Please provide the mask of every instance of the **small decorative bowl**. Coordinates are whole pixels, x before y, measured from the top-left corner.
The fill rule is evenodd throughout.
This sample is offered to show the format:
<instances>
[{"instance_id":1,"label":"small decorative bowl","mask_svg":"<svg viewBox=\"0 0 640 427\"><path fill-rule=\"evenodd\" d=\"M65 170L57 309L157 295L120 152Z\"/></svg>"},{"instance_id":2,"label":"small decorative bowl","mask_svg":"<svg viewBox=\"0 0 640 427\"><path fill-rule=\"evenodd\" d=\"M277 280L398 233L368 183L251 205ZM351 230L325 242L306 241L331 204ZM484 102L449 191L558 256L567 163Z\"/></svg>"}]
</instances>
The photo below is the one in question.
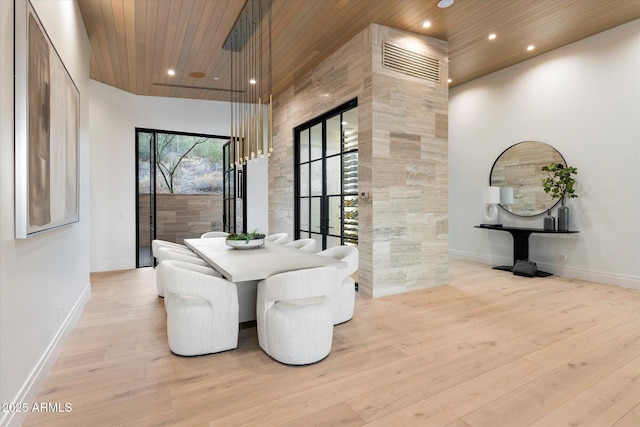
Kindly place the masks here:
<instances>
[{"instance_id":1,"label":"small decorative bowl","mask_svg":"<svg viewBox=\"0 0 640 427\"><path fill-rule=\"evenodd\" d=\"M225 244L235 249L245 250L246 249L255 249L264 246L264 238L262 239L255 239L247 241L248 240L228 240L230 239L225 240Z\"/></svg>"}]
</instances>

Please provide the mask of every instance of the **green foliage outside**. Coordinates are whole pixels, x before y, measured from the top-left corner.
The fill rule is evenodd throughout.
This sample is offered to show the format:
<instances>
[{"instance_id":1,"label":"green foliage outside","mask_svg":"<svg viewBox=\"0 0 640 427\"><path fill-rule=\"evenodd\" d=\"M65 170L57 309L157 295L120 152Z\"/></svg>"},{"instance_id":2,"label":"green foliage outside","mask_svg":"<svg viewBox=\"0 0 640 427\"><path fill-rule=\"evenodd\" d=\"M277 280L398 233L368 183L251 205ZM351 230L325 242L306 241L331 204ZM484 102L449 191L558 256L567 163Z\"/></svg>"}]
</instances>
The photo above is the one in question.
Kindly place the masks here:
<instances>
[{"instance_id":1,"label":"green foliage outside","mask_svg":"<svg viewBox=\"0 0 640 427\"><path fill-rule=\"evenodd\" d=\"M223 152L222 148L226 140L199 136L183 135L158 132L157 136L156 153L156 192L161 193L194 194L203 193L222 193L222 170ZM142 176L148 176L151 157L150 149L151 145L151 134L140 132L139 137L139 158L148 160L141 160L139 168ZM148 180L140 179L141 190L148 186Z\"/></svg>"}]
</instances>

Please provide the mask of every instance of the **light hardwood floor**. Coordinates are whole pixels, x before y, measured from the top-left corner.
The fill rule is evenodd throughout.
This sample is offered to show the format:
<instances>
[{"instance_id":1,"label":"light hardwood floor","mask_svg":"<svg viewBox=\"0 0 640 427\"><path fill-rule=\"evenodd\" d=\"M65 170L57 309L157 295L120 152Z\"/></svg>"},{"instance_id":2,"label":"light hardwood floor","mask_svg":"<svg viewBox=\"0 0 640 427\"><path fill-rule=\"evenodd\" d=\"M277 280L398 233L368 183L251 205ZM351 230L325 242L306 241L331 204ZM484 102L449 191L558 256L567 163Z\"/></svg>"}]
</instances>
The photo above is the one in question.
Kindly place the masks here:
<instances>
[{"instance_id":1,"label":"light hardwood floor","mask_svg":"<svg viewBox=\"0 0 640 427\"><path fill-rule=\"evenodd\" d=\"M640 291L557 277L526 279L480 265L452 261L450 285L373 300L358 296L354 320L335 327L332 352L327 359L307 367L288 367L269 358L258 347L255 328L241 330L238 349L224 353L186 358L171 354L167 345L163 301L155 295L154 269L92 274L92 295L38 396L38 402L71 403L71 413L31 413L23 425L76 426L272 426L348 425L397 426L640 426Z\"/></svg>"}]
</instances>

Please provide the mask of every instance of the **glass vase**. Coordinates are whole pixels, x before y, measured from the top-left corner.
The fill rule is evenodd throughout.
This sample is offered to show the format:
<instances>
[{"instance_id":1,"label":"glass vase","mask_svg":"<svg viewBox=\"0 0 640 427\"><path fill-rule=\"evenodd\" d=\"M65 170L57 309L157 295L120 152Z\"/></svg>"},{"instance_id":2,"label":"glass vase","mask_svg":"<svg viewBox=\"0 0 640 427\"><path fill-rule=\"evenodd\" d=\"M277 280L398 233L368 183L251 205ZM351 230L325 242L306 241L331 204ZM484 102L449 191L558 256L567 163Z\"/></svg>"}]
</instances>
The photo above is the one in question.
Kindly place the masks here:
<instances>
[{"instance_id":1,"label":"glass vase","mask_svg":"<svg viewBox=\"0 0 640 427\"><path fill-rule=\"evenodd\" d=\"M551 210L549 209L548 208L546 217L544 219L544 230L547 231L555 231L555 219L551 214Z\"/></svg>"},{"instance_id":2,"label":"glass vase","mask_svg":"<svg viewBox=\"0 0 640 427\"><path fill-rule=\"evenodd\" d=\"M565 200L564 196L561 200L561 205L558 209L558 231L569 231L569 223L570 225L569 216L569 208L565 204Z\"/></svg>"}]
</instances>

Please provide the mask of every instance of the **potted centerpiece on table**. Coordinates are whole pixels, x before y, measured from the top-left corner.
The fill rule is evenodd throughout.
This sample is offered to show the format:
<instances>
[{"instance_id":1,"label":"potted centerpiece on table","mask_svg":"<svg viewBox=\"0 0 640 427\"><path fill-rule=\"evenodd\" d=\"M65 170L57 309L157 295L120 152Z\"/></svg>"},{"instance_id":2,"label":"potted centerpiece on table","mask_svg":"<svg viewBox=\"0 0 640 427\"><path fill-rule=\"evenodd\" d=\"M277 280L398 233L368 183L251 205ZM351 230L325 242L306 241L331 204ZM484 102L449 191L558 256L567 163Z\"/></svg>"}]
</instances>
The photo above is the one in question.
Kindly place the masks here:
<instances>
[{"instance_id":1,"label":"potted centerpiece on table","mask_svg":"<svg viewBox=\"0 0 640 427\"><path fill-rule=\"evenodd\" d=\"M253 249L258 248L263 246L265 241L265 234L257 232L257 229L249 233L232 233L227 236L225 241L227 245L235 249Z\"/></svg>"},{"instance_id":2,"label":"potted centerpiece on table","mask_svg":"<svg viewBox=\"0 0 640 427\"><path fill-rule=\"evenodd\" d=\"M541 170L547 172L549 177L542 179L543 188L546 193L550 194L553 199L559 198L562 204L558 209L558 231L569 231L569 209L566 205L566 198L574 198L579 197L575 193L574 186L576 181L572 176L578 173L577 168L568 166L558 163L552 163L549 165L543 166Z\"/></svg>"}]
</instances>

